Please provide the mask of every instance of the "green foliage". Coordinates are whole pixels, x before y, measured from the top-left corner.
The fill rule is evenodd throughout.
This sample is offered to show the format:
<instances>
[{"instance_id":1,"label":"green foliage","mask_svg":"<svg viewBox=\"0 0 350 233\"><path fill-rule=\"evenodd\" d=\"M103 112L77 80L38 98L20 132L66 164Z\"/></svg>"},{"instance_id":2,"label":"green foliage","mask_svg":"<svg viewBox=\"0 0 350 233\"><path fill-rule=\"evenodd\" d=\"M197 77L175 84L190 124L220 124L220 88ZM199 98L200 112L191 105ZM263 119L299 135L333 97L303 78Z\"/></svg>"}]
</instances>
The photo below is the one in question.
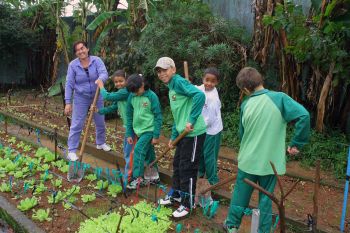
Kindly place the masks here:
<instances>
[{"instance_id":1,"label":"green foliage","mask_svg":"<svg viewBox=\"0 0 350 233\"><path fill-rule=\"evenodd\" d=\"M45 209L37 209L39 210L34 210L32 216L33 219L36 220L40 221L41 222L46 221L50 221L53 219L49 217L50 213L50 210L49 209L43 210Z\"/></svg>"},{"instance_id":2,"label":"green foliage","mask_svg":"<svg viewBox=\"0 0 350 233\"><path fill-rule=\"evenodd\" d=\"M58 191L56 194L55 198L54 195L54 194L49 195L51 196L47 196L48 202L50 204L55 204L61 201L66 197L66 193L62 192L63 191Z\"/></svg>"},{"instance_id":3,"label":"green foliage","mask_svg":"<svg viewBox=\"0 0 350 233\"><path fill-rule=\"evenodd\" d=\"M222 144L228 145L232 148L236 149L238 152L240 143L239 136L239 110L237 107L233 112L229 112L225 113L222 114L223 124L224 124L222 138Z\"/></svg>"},{"instance_id":4,"label":"green foliage","mask_svg":"<svg viewBox=\"0 0 350 233\"><path fill-rule=\"evenodd\" d=\"M35 197L31 197L33 198L27 198L23 200L20 201L19 205L17 205L17 208L23 212L29 210L34 207L38 204L38 199Z\"/></svg>"},{"instance_id":5,"label":"green foliage","mask_svg":"<svg viewBox=\"0 0 350 233\"><path fill-rule=\"evenodd\" d=\"M293 159L300 160L303 165L308 166L314 166L317 159L319 159L321 164L321 168L326 171L331 171L338 178L345 178L345 174L346 172L348 147L345 135L339 132L340 131L330 130L323 134L319 133L312 129L309 143L304 146L301 150L301 155L294 158L290 156L288 156L289 159ZM292 127L289 127L287 133L287 144L290 140L292 135Z\"/></svg>"},{"instance_id":6,"label":"green foliage","mask_svg":"<svg viewBox=\"0 0 350 233\"><path fill-rule=\"evenodd\" d=\"M345 3L345 1L337 1L333 0L327 6L323 19L323 25L319 27L321 15L316 15L311 22L307 21L307 17L303 15L301 6L296 6L292 1L287 1L286 5L277 4L274 16L265 15L263 21L265 25L271 25L275 30L284 29L287 35L289 46L285 49L287 53L292 54L298 63L310 62L313 66L317 66L324 72L328 72L330 64L334 62L336 66L334 70L334 80L333 84L336 85L341 80L345 80L348 84L350 80L348 72L350 68L349 56L350 57L348 45L350 42L350 21L348 20L350 16L350 3Z\"/></svg>"},{"instance_id":7,"label":"green foliage","mask_svg":"<svg viewBox=\"0 0 350 233\"><path fill-rule=\"evenodd\" d=\"M93 194L89 195L90 194L82 195L81 198L82 202L85 203L91 202L95 200L96 198L96 196L94 192Z\"/></svg>"},{"instance_id":8,"label":"green foliage","mask_svg":"<svg viewBox=\"0 0 350 233\"><path fill-rule=\"evenodd\" d=\"M85 179L86 179L90 181L95 181L97 178L96 174L90 174L86 176L85 175Z\"/></svg>"},{"instance_id":9,"label":"green foliage","mask_svg":"<svg viewBox=\"0 0 350 233\"><path fill-rule=\"evenodd\" d=\"M122 192L122 187L120 185L116 184L113 184L108 186L108 190L107 194L113 197L117 197L117 194L121 192Z\"/></svg>"}]
</instances>

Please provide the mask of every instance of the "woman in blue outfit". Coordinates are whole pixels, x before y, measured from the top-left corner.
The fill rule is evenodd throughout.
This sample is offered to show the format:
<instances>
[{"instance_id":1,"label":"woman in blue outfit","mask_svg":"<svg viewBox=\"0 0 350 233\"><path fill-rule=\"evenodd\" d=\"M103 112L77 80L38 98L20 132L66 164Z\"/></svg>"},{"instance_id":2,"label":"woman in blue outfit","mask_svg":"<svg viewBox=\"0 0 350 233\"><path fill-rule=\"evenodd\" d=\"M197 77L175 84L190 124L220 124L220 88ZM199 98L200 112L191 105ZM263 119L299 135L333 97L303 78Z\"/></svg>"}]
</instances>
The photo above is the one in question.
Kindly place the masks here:
<instances>
[{"instance_id":1,"label":"woman in blue outfit","mask_svg":"<svg viewBox=\"0 0 350 233\"><path fill-rule=\"evenodd\" d=\"M97 86L95 82L98 78L104 82L108 79L108 74L105 66L102 60L98 57L89 55L89 50L86 43L87 42L79 41L74 43L73 48L75 54L77 58L70 62L68 67L65 90L65 114L68 115L72 114L72 120L68 140L68 159L74 161L78 159L76 152L78 148L81 134L88 111L93 101ZM94 114L94 119L96 130L96 139L97 149L102 149L108 152L111 148L106 144L105 137L105 125L104 116L97 113ZM100 95L96 104L98 109L103 108L103 101Z\"/></svg>"}]
</instances>

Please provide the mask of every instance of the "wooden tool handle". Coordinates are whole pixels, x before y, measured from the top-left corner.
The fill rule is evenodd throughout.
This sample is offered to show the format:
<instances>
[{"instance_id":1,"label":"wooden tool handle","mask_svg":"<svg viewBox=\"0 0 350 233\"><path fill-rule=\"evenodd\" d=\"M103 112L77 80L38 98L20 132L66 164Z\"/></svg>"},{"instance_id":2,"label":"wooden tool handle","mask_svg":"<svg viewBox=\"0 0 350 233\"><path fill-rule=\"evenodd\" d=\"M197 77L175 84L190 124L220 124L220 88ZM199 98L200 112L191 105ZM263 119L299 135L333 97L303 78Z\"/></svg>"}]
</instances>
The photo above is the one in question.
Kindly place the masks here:
<instances>
[{"instance_id":1,"label":"wooden tool handle","mask_svg":"<svg viewBox=\"0 0 350 233\"><path fill-rule=\"evenodd\" d=\"M84 133L83 142L82 140L82 145L79 152L79 160L81 163L83 155L83 154L85 147L88 135L89 130L93 115L95 113L96 105L97 100L99 95L99 88L97 87L93 101L91 106L89 110L90 111L89 114L88 120Z\"/></svg>"},{"instance_id":2,"label":"wooden tool handle","mask_svg":"<svg viewBox=\"0 0 350 233\"><path fill-rule=\"evenodd\" d=\"M200 192L199 195L203 195L207 192L214 190L222 186L223 185L232 181L235 179L236 179L236 175L235 175L231 177L229 177L214 185L213 185L210 187Z\"/></svg>"},{"instance_id":3,"label":"wooden tool handle","mask_svg":"<svg viewBox=\"0 0 350 233\"><path fill-rule=\"evenodd\" d=\"M187 131L183 131L172 143L173 146L176 146L178 142L186 136L189 132ZM171 148L169 146L163 153L156 158L153 162L149 164L149 167L151 167L158 161L166 155L167 153Z\"/></svg>"},{"instance_id":4,"label":"wooden tool handle","mask_svg":"<svg viewBox=\"0 0 350 233\"><path fill-rule=\"evenodd\" d=\"M189 80L189 74L188 65L187 61L184 61L184 74L186 79Z\"/></svg>"}]
</instances>

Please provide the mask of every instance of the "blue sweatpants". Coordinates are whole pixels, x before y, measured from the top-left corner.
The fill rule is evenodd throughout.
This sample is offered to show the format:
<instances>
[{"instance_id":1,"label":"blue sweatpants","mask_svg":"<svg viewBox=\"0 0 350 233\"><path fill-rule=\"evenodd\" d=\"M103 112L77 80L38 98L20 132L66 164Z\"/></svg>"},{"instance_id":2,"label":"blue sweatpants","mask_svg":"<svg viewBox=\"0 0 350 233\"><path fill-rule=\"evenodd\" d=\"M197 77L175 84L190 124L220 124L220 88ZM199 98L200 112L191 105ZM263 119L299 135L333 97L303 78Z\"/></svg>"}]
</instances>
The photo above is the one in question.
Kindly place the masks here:
<instances>
[{"instance_id":1,"label":"blue sweatpants","mask_svg":"<svg viewBox=\"0 0 350 233\"><path fill-rule=\"evenodd\" d=\"M75 94L73 99L72 120L68 140L68 152L76 152L79 146L79 144L81 133L85 124L87 114L90 107L93 101L93 96L92 98ZM99 113L94 113L94 119L96 131L96 144L101 145L105 143L105 124L104 115L100 115ZM98 109L101 109L103 106L103 101L100 95L96 104Z\"/></svg>"}]
</instances>

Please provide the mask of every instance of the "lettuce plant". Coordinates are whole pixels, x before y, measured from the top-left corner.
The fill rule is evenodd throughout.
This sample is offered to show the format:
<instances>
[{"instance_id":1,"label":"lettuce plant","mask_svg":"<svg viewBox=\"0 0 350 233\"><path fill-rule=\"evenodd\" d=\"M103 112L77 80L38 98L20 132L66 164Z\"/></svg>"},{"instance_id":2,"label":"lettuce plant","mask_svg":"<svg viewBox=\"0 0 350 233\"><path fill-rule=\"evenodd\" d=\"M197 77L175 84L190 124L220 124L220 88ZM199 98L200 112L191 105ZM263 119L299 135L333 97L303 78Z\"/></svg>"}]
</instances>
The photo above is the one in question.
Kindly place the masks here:
<instances>
[{"instance_id":1,"label":"lettuce plant","mask_svg":"<svg viewBox=\"0 0 350 233\"><path fill-rule=\"evenodd\" d=\"M57 188L61 188L62 186L62 179L61 178L59 179L51 180L52 185Z\"/></svg>"},{"instance_id":2,"label":"lettuce plant","mask_svg":"<svg viewBox=\"0 0 350 233\"><path fill-rule=\"evenodd\" d=\"M95 193L94 193L90 195L87 195L89 194L83 195L81 196L81 200L85 203L91 202L95 200L96 198Z\"/></svg>"},{"instance_id":3,"label":"lettuce plant","mask_svg":"<svg viewBox=\"0 0 350 233\"><path fill-rule=\"evenodd\" d=\"M47 190L47 187L42 183L38 184L40 185L35 186L35 190L33 194L36 195L38 195Z\"/></svg>"},{"instance_id":4,"label":"lettuce plant","mask_svg":"<svg viewBox=\"0 0 350 233\"><path fill-rule=\"evenodd\" d=\"M35 213L32 214L32 218L35 220L37 220L41 222L46 221L50 221L53 219L49 217L50 210L49 209L43 210L45 209L39 209L36 211L37 210L32 211Z\"/></svg>"},{"instance_id":5,"label":"lettuce plant","mask_svg":"<svg viewBox=\"0 0 350 233\"><path fill-rule=\"evenodd\" d=\"M46 148L42 147L38 148L38 149L35 154L35 157L42 158L44 159L44 162L51 162L55 160L55 155L50 151Z\"/></svg>"},{"instance_id":6,"label":"lettuce plant","mask_svg":"<svg viewBox=\"0 0 350 233\"><path fill-rule=\"evenodd\" d=\"M24 212L25 211L29 210L34 207L38 204L38 199L35 197L31 197L33 198L27 198L23 200L20 201L19 205L17 205L17 208L22 211Z\"/></svg>"},{"instance_id":7,"label":"lettuce plant","mask_svg":"<svg viewBox=\"0 0 350 233\"><path fill-rule=\"evenodd\" d=\"M108 186L108 190L107 194L113 197L116 197L118 193L122 192L122 187L119 185L117 184L113 184Z\"/></svg>"},{"instance_id":8,"label":"lettuce plant","mask_svg":"<svg viewBox=\"0 0 350 233\"><path fill-rule=\"evenodd\" d=\"M51 204L55 204L63 200L66 196L67 195L63 192L59 191L56 194L55 198L54 199L54 194L52 194L49 196L47 196L48 200L48 203Z\"/></svg>"},{"instance_id":9,"label":"lettuce plant","mask_svg":"<svg viewBox=\"0 0 350 233\"><path fill-rule=\"evenodd\" d=\"M97 178L96 174L90 174L86 176L85 175L85 179L86 179L90 181L95 181Z\"/></svg>"},{"instance_id":10,"label":"lettuce plant","mask_svg":"<svg viewBox=\"0 0 350 233\"><path fill-rule=\"evenodd\" d=\"M0 187L0 191L3 192L11 192L11 188L10 184L3 182Z\"/></svg>"},{"instance_id":11,"label":"lettuce plant","mask_svg":"<svg viewBox=\"0 0 350 233\"><path fill-rule=\"evenodd\" d=\"M97 183L97 184L94 188L94 189L101 190L106 189L108 186L108 181L99 180Z\"/></svg>"}]
</instances>

